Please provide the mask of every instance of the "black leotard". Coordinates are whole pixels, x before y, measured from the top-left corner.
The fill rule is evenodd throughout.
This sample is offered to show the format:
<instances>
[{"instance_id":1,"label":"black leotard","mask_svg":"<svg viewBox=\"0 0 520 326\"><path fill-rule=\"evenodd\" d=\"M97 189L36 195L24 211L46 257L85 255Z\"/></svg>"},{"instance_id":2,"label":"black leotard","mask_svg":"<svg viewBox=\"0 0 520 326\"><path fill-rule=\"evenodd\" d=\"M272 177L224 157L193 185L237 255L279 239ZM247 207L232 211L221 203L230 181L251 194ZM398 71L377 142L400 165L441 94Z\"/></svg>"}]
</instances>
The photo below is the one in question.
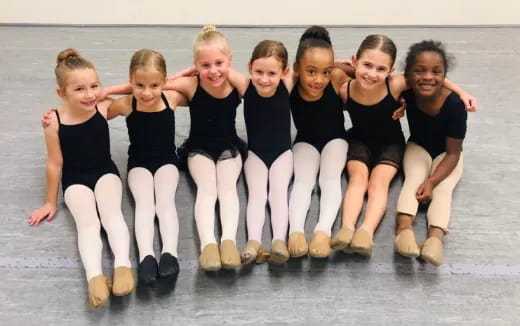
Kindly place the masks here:
<instances>
[{"instance_id":1,"label":"black leotard","mask_svg":"<svg viewBox=\"0 0 520 326\"><path fill-rule=\"evenodd\" d=\"M387 88L387 95L379 102L373 105L364 105L357 102L350 96L350 80L347 85L347 99L345 107L349 114L353 127L347 131L349 140L349 151L347 155L347 161L352 160L363 161L369 168L380 163L385 164L389 164L399 168L402 162L402 158L404 151L404 137L399 120L393 120L392 116L394 112L400 105L398 101L394 99L390 91L388 77L385 81Z\"/></svg>"},{"instance_id":2,"label":"black leotard","mask_svg":"<svg viewBox=\"0 0 520 326\"><path fill-rule=\"evenodd\" d=\"M57 110L55 110L59 125L58 133L63 160L62 177L62 186L64 193L69 186L76 184L87 185L93 192L98 179L107 174L111 173L120 176L117 168L111 158L110 151L109 131L106 119L101 115L96 106L96 112L91 118L84 122L78 124L70 125L62 124Z\"/></svg>"},{"instance_id":3,"label":"black leotard","mask_svg":"<svg viewBox=\"0 0 520 326\"><path fill-rule=\"evenodd\" d=\"M410 90L403 93L407 105L406 109L408 122L410 130L410 136L409 141L414 142L425 149L431 155L432 159L436 158L439 154L446 152L446 138L449 137L459 139L464 139L467 127L467 114L464 104L456 93L449 94L446 99L437 115L431 116L423 112L418 106L413 91Z\"/></svg>"},{"instance_id":4,"label":"black leotard","mask_svg":"<svg viewBox=\"0 0 520 326\"><path fill-rule=\"evenodd\" d=\"M279 156L291 148L291 133L290 135L291 121L289 95L288 91L283 82L280 82L274 95L270 97L263 97L259 95L251 81L244 95L244 116L248 139L248 149L255 153L264 163L268 169Z\"/></svg>"},{"instance_id":5,"label":"black leotard","mask_svg":"<svg viewBox=\"0 0 520 326\"><path fill-rule=\"evenodd\" d=\"M228 96L221 99L213 97L202 88L199 81L197 88L194 95L189 104L191 123L190 132L188 138L180 149L181 155L185 159L196 154L201 154L215 161L235 157L240 154L245 154L245 144L237 135L235 126L236 110L241 101L238 92L234 87Z\"/></svg>"},{"instance_id":6,"label":"black leotard","mask_svg":"<svg viewBox=\"0 0 520 326\"><path fill-rule=\"evenodd\" d=\"M291 110L293 118L297 131L295 142L305 142L310 144L316 148L320 153L326 144L333 139L339 138L346 139L346 133L344 123L345 122L342 107L342 103L341 99L334 89L331 82L326 87L322 96L319 100L311 102L304 100L301 96L298 89L298 85L295 86L290 96Z\"/></svg>"},{"instance_id":7,"label":"black leotard","mask_svg":"<svg viewBox=\"0 0 520 326\"><path fill-rule=\"evenodd\" d=\"M126 117L126 121L130 143L128 151L129 158L127 167L128 171L135 167L142 167L150 171L153 176L160 166L168 164L178 165L178 159L175 144L175 112L171 109L165 94L160 94L165 107L163 110L156 112L148 112L138 111L136 107L137 102L134 96L132 99L132 112Z\"/></svg>"}]
</instances>

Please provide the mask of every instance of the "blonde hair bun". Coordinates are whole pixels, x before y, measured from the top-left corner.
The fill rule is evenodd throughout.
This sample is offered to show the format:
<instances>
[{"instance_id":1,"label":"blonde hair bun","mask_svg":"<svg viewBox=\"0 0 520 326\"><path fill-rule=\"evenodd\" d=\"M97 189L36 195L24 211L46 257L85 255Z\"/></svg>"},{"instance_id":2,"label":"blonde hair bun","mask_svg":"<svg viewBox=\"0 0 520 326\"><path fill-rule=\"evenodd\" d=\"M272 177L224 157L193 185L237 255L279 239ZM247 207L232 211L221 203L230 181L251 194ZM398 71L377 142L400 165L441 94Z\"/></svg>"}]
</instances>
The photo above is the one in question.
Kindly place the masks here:
<instances>
[{"instance_id":1,"label":"blonde hair bun","mask_svg":"<svg viewBox=\"0 0 520 326\"><path fill-rule=\"evenodd\" d=\"M70 57L80 57L80 56L79 52L76 49L70 48L67 49L62 51L58 54L56 63L59 65L60 63L64 61Z\"/></svg>"}]
</instances>

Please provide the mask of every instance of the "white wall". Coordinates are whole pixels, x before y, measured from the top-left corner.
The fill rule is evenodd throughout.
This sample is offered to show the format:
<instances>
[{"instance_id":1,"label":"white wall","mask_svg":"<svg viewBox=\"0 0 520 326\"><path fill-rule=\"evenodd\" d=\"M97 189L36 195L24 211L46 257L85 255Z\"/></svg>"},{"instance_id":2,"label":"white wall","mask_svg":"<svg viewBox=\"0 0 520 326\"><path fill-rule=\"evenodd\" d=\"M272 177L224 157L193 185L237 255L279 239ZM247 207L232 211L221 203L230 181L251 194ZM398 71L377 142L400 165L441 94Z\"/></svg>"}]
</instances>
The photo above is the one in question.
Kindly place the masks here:
<instances>
[{"instance_id":1,"label":"white wall","mask_svg":"<svg viewBox=\"0 0 520 326\"><path fill-rule=\"evenodd\" d=\"M520 0L497 0L493 1L475 0L396 0L392 1L376 0L253 0L183 0L82 0L78 1L64 0L0 0L0 23L25 24L154 24L199 25L211 23L219 25L306 25L313 24L336 25L520 25Z\"/></svg>"}]
</instances>

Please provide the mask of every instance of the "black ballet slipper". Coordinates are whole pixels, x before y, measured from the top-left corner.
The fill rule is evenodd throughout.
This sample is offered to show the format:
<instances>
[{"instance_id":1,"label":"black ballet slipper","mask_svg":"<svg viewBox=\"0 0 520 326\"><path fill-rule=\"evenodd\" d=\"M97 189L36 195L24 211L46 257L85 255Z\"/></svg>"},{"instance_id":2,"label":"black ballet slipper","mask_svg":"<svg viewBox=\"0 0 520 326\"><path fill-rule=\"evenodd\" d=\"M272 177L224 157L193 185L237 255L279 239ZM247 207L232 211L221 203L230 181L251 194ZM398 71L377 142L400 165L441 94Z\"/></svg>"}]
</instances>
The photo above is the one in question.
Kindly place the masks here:
<instances>
[{"instance_id":1,"label":"black ballet slipper","mask_svg":"<svg viewBox=\"0 0 520 326\"><path fill-rule=\"evenodd\" d=\"M138 276L140 284L148 285L152 285L157 280L158 270L158 266L155 257L148 255L144 259L139 265L138 270Z\"/></svg>"},{"instance_id":2,"label":"black ballet slipper","mask_svg":"<svg viewBox=\"0 0 520 326\"><path fill-rule=\"evenodd\" d=\"M161 255L159 265L159 277L164 279L176 277L179 273L179 266L178 259L174 256L167 252L166 252Z\"/></svg>"}]
</instances>

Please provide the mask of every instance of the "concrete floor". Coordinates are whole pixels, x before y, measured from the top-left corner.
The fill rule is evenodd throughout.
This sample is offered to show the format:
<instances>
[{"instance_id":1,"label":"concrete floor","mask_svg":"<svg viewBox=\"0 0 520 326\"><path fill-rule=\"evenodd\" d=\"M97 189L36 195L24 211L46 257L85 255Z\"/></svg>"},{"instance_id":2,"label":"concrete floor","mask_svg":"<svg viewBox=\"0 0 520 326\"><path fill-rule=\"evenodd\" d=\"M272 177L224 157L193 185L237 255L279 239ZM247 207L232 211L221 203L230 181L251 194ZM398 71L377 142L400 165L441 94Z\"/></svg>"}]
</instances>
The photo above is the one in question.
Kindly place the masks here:
<instances>
[{"instance_id":1,"label":"concrete floor","mask_svg":"<svg viewBox=\"0 0 520 326\"><path fill-rule=\"evenodd\" d=\"M27 226L27 215L45 201L45 147L39 120L44 110L57 104L53 71L57 52L72 46L94 62L104 85L125 82L130 56L139 48L153 48L164 54L171 73L191 63L191 46L198 29L186 28L128 28L4 27L0 28L0 107L4 110L0 122L0 215L3 224L0 232L0 325L88 325L159 325L163 324L204 325L224 324L237 325L272 324L325 325L400 325L419 324L518 325L520 321L519 165L513 159L520 157L520 88L518 84L520 61L520 30L516 28L330 28L337 57L350 57L365 35L376 33L386 34L396 42L399 50L398 70L410 43L431 38L444 41L458 62L449 77L480 99L479 113L469 114L469 126L464 148L466 162L464 176L454 194L451 231L445 242L445 264L439 268L396 256L392 247L394 223L393 215L402 180L396 180L391 188L388 212L375 237L375 251L370 259L338 254L325 261L308 259L294 260L281 267L264 265L232 271L205 274L196 267L199 248L193 217L194 187L186 174L181 175L176 201L181 223L179 249L181 272L175 286L162 284L154 289L139 289L129 297L115 298L101 311L91 312L87 306L85 278L79 260L74 223L60 197L60 209L54 221L35 228ZM268 38L284 41L293 59L301 28L223 29L229 40L235 68L245 72L251 50L258 41ZM113 157L126 181L127 133L123 118L110 122ZM245 242L245 185L242 177L238 185L241 204L238 244L241 248ZM189 115L185 108L177 110L177 145L188 135ZM123 207L127 224L133 230L133 211L129 191L125 189ZM318 201L315 193L307 222L307 236L317 221ZM420 241L424 239L425 219L421 215L415 226ZM241 109L237 121L239 135L246 137ZM110 274L111 256L106 252L104 266ZM136 246L132 240L132 262L136 262ZM270 231L267 226L264 231L266 242Z\"/></svg>"}]
</instances>

